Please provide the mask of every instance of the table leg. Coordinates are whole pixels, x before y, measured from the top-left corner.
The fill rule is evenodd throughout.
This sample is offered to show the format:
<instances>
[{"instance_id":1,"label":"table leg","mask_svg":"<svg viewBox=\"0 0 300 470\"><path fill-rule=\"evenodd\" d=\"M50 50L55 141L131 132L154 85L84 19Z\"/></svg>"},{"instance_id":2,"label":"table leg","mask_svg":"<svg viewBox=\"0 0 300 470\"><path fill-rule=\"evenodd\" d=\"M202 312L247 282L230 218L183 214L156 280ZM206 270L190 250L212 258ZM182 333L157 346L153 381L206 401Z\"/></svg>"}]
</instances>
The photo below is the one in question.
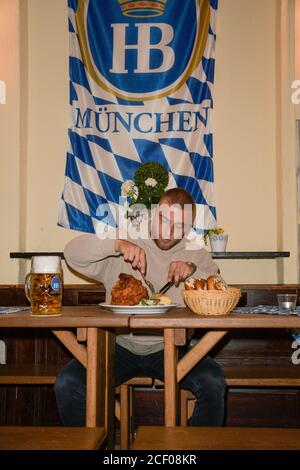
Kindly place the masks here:
<instances>
[{"instance_id":1,"label":"table leg","mask_svg":"<svg viewBox=\"0 0 300 470\"><path fill-rule=\"evenodd\" d=\"M210 331L205 334L197 343L194 347L187 352L179 362L177 368L177 379L179 383L191 370L204 356L206 356L211 349L227 334L227 330L225 331Z\"/></svg>"},{"instance_id":2,"label":"table leg","mask_svg":"<svg viewBox=\"0 0 300 470\"><path fill-rule=\"evenodd\" d=\"M87 328L77 328L77 341L80 342L86 342L87 338Z\"/></svg>"},{"instance_id":3,"label":"table leg","mask_svg":"<svg viewBox=\"0 0 300 470\"><path fill-rule=\"evenodd\" d=\"M177 349L175 345L175 329L164 329L164 342L165 340L164 349L164 388L165 386L164 395L165 423L165 426L170 427L176 426L177 416L177 398L178 394L177 375Z\"/></svg>"},{"instance_id":4,"label":"table leg","mask_svg":"<svg viewBox=\"0 0 300 470\"><path fill-rule=\"evenodd\" d=\"M115 419L115 340L116 336L114 332L106 331L106 369L105 367L106 375L105 404L105 427L108 433L107 448L110 450L114 449Z\"/></svg>"},{"instance_id":5,"label":"table leg","mask_svg":"<svg viewBox=\"0 0 300 470\"><path fill-rule=\"evenodd\" d=\"M52 330L52 332L59 340L84 367L87 367L87 356L86 347L78 343L76 336L72 332L65 330Z\"/></svg>"},{"instance_id":6,"label":"table leg","mask_svg":"<svg viewBox=\"0 0 300 470\"><path fill-rule=\"evenodd\" d=\"M176 329L175 332L175 345L178 346L185 346L187 341L187 330L185 329Z\"/></svg>"},{"instance_id":7,"label":"table leg","mask_svg":"<svg viewBox=\"0 0 300 470\"><path fill-rule=\"evenodd\" d=\"M105 406L106 368L106 332L96 328L88 328L87 333L87 364L86 405L86 427L95 427L99 426L104 427L106 423L105 414Z\"/></svg>"}]
</instances>

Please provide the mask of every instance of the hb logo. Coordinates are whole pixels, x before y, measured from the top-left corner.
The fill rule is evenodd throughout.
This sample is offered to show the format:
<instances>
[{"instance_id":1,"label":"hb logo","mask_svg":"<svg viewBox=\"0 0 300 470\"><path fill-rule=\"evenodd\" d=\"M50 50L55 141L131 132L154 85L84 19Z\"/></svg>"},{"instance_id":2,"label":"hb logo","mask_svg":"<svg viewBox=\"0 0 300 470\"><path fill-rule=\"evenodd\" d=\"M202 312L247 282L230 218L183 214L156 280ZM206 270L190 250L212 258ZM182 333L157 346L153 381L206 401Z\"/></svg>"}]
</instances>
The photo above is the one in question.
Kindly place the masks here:
<instances>
[{"instance_id":1,"label":"hb logo","mask_svg":"<svg viewBox=\"0 0 300 470\"><path fill-rule=\"evenodd\" d=\"M160 23L138 23L133 25L137 29L138 45L130 45L126 44L126 31L129 26L128 22L127 24L112 24L113 32L113 65L109 72L124 74L129 72L125 67L126 57L126 50L137 50L137 66L134 70L134 73L156 73L168 71L173 67L175 60L175 55L174 51L170 45L174 37L174 31L171 25ZM123 15L136 18L147 18L159 16L164 14L166 4L168 0L164 0L155 2L151 1L140 1L134 2L126 0L119 0ZM162 61L160 65L152 69L150 63L152 50L160 51L162 56ZM155 27L161 32L161 40L155 44L151 44L151 32Z\"/></svg>"},{"instance_id":2,"label":"hb logo","mask_svg":"<svg viewBox=\"0 0 300 470\"><path fill-rule=\"evenodd\" d=\"M113 32L113 65L109 72L117 74L127 74L128 70L125 65L126 61L126 51L133 50L137 50L137 65L132 73L156 73L165 72L171 69L175 62L175 53L170 44L174 37L174 31L171 25L167 24L151 23L139 23L134 25L137 30L138 41L137 45L126 44L126 31L130 24L112 24ZM155 67L151 67L151 51L158 50L161 54L161 63ZM151 44L151 33L155 28L160 31L161 38L159 42L155 44Z\"/></svg>"},{"instance_id":3,"label":"hb logo","mask_svg":"<svg viewBox=\"0 0 300 470\"><path fill-rule=\"evenodd\" d=\"M94 81L107 91L121 98L131 101L143 101L160 98L171 94L183 85L201 61L205 48L209 30L210 16L210 0L137 0L78 0L76 19L80 47L86 69Z\"/></svg>"}]
</instances>

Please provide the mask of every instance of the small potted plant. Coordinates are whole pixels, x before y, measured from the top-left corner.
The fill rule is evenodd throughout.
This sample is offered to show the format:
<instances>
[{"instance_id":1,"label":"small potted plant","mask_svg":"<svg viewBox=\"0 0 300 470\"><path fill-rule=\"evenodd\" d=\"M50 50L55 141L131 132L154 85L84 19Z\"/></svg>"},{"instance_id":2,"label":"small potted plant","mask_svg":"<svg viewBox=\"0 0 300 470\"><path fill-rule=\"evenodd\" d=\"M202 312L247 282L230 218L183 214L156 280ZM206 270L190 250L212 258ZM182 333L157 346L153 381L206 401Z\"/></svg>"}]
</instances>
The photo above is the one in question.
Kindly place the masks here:
<instances>
[{"instance_id":1,"label":"small potted plant","mask_svg":"<svg viewBox=\"0 0 300 470\"><path fill-rule=\"evenodd\" d=\"M226 250L228 239L228 235L226 234L225 233L223 228L214 228L216 229L211 229L205 232L204 239L206 246L208 243L208 239L209 239L212 253L213 252L226 252Z\"/></svg>"}]
</instances>

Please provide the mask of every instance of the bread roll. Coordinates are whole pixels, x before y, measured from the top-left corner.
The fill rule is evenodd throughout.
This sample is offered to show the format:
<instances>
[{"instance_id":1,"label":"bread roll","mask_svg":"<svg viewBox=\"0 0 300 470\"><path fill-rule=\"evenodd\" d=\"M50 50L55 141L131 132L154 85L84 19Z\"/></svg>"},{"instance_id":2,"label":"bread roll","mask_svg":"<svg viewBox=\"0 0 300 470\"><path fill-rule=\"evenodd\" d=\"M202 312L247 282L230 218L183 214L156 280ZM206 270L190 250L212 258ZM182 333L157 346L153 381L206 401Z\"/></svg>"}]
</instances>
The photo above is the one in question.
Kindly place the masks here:
<instances>
[{"instance_id":1,"label":"bread roll","mask_svg":"<svg viewBox=\"0 0 300 470\"><path fill-rule=\"evenodd\" d=\"M225 282L219 277L218 276L215 282L215 286L217 290L219 290L223 291L227 290L227 288Z\"/></svg>"},{"instance_id":2,"label":"bread roll","mask_svg":"<svg viewBox=\"0 0 300 470\"><path fill-rule=\"evenodd\" d=\"M191 279L186 280L184 286L185 286L185 290L193 290L195 289L195 285L196 279L191 278Z\"/></svg>"},{"instance_id":3,"label":"bread roll","mask_svg":"<svg viewBox=\"0 0 300 470\"><path fill-rule=\"evenodd\" d=\"M195 284L195 289L198 290L206 290L207 286L207 283L205 279L196 279Z\"/></svg>"},{"instance_id":4,"label":"bread roll","mask_svg":"<svg viewBox=\"0 0 300 470\"><path fill-rule=\"evenodd\" d=\"M207 280L207 286L208 290L220 290L225 291L226 289L226 285L220 276L216 275L211 275Z\"/></svg>"},{"instance_id":5,"label":"bread roll","mask_svg":"<svg viewBox=\"0 0 300 470\"><path fill-rule=\"evenodd\" d=\"M209 277L208 276L207 283L207 289L210 290L216 290L215 284L216 278L216 277L217 276L213 275Z\"/></svg>"}]
</instances>

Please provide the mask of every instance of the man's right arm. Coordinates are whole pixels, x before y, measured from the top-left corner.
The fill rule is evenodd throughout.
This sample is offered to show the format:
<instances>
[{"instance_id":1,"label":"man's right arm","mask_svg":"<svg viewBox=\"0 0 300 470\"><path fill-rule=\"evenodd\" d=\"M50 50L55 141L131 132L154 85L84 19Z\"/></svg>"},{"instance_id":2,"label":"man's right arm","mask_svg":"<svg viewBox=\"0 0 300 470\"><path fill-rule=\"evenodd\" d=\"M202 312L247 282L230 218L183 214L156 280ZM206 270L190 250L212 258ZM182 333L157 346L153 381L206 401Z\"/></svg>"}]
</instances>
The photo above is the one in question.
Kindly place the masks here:
<instances>
[{"instance_id":1,"label":"man's right arm","mask_svg":"<svg viewBox=\"0 0 300 470\"><path fill-rule=\"evenodd\" d=\"M134 267L145 273L146 267L146 255L143 249L136 245L126 240L109 240L111 239L102 240L98 239L96 235L82 235L69 242L65 248L64 254L66 261L70 267L89 278L104 282L106 269L111 257L123 256L125 262L129 262Z\"/></svg>"},{"instance_id":2,"label":"man's right arm","mask_svg":"<svg viewBox=\"0 0 300 470\"><path fill-rule=\"evenodd\" d=\"M121 254L116 252L115 247L116 240L105 239L107 240L101 240L95 235L89 234L91 235L82 235L70 241L66 246L64 252L65 259L67 263L71 268L87 277L100 281L104 281L106 268L109 261L109 257L114 256L118 256Z\"/></svg>"}]
</instances>

